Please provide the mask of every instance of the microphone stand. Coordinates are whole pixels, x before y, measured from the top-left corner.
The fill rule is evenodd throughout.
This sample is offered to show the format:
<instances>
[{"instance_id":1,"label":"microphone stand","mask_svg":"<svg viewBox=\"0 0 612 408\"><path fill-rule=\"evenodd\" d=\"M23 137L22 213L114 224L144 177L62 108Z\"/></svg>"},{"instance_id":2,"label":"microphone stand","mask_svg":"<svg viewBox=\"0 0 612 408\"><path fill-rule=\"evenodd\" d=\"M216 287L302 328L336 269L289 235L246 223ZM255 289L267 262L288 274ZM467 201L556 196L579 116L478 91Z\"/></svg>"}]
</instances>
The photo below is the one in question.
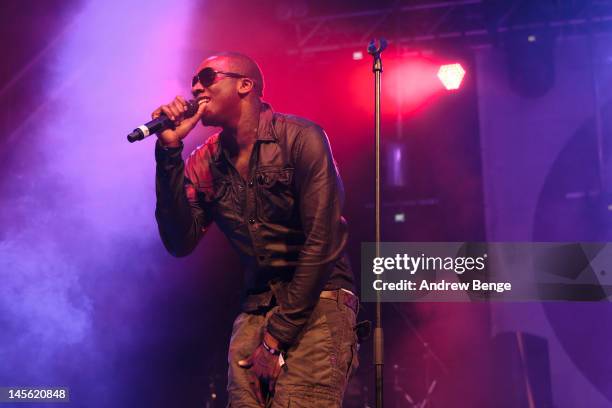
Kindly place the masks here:
<instances>
[{"instance_id":1,"label":"microphone stand","mask_svg":"<svg viewBox=\"0 0 612 408\"><path fill-rule=\"evenodd\" d=\"M381 54L387 46L387 41L382 37L378 43L373 39L369 44L367 50L369 54L373 56L373 71L375 78L375 192L375 231L376 257L380 257L381 226L380 213L380 198L381 194L380 183L380 108L381 83L382 65ZM384 359L382 318L380 292L376 291L376 311L374 335L374 354L375 376L376 408L383 408L383 373Z\"/></svg>"}]
</instances>

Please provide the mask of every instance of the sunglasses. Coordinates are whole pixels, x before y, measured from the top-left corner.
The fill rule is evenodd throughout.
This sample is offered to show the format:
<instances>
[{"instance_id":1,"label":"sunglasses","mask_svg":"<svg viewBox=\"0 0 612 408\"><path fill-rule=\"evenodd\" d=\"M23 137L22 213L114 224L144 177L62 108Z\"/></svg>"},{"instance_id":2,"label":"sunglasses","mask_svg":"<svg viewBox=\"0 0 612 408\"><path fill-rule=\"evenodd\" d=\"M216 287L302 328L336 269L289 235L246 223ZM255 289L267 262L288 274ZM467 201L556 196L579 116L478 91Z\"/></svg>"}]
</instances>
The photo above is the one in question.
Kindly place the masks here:
<instances>
[{"instance_id":1,"label":"sunglasses","mask_svg":"<svg viewBox=\"0 0 612 408\"><path fill-rule=\"evenodd\" d=\"M208 67L201 70L198 74L193 77L192 82L192 87L196 85L198 82L204 87L208 87L212 85L215 81L218 75L223 75L227 77L236 78L247 78L247 76L240 74L229 72L217 71L209 67Z\"/></svg>"}]
</instances>

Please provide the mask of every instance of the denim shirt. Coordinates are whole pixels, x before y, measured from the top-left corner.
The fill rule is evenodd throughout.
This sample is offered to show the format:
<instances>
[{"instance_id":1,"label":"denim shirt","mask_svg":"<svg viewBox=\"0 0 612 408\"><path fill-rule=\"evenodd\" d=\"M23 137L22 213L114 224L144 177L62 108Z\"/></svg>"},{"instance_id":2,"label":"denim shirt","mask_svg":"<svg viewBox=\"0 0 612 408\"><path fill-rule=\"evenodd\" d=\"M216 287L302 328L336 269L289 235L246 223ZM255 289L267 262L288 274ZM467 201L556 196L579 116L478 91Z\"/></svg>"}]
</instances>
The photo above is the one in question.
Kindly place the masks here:
<instances>
[{"instance_id":1,"label":"denim shirt","mask_svg":"<svg viewBox=\"0 0 612 408\"><path fill-rule=\"evenodd\" d=\"M243 312L263 311L277 303L281 307L271 316L267 328L274 337L286 345L293 344L316 305L321 291L343 288L353 290L353 275L344 250L347 239L347 224L341 213L344 200L344 190L325 132L317 125L303 118L273 112L268 104L262 103L257 136L250 161L247 180L243 179L233 165L221 142L223 133L211 136L206 143L195 149L184 163L181 155L182 147L165 149L157 142L155 154L157 163L156 180L157 203L156 214L160 235L167 250L176 257L191 253L210 225L214 221L240 255L245 271Z\"/></svg>"}]
</instances>

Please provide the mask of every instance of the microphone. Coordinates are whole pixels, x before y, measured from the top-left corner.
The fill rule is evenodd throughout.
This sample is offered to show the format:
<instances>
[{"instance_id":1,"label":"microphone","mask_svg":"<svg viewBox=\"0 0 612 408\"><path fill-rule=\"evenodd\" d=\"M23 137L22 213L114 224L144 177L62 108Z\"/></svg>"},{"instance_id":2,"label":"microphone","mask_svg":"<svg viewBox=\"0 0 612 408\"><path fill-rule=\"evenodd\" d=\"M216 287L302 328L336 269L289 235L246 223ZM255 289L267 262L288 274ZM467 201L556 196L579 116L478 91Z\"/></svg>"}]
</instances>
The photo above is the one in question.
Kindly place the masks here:
<instances>
[{"instance_id":1,"label":"microphone","mask_svg":"<svg viewBox=\"0 0 612 408\"><path fill-rule=\"evenodd\" d=\"M131 143L145 138L151 135L167 129L174 129L175 126L173 121L168 118L163 112L159 117L148 122L138 127L127 136L127 140ZM182 118L188 118L193 116L198 112L199 104L197 100L189 100L187 103L187 110L183 113Z\"/></svg>"}]
</instances>

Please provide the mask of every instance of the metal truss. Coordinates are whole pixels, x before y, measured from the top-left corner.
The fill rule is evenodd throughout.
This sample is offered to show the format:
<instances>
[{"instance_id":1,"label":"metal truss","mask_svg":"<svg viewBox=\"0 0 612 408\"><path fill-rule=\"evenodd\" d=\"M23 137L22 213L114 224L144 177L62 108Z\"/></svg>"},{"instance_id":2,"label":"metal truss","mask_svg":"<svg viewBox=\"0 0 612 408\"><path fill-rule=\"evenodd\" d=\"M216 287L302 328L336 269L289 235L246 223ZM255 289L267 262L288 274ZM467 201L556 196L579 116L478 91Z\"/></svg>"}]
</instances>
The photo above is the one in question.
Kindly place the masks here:
<instances>
[{"instance_id":1,"label":"metal truss","mask_svg":"<svg viewBox=\"0 0 612 408\"><path fill-rule=\"evenodd\" d=\"M417 43L429 42L433 44L462 41L465 45L477 46L495 43L500 37L515 32L550 30L569 35L612 31L612 0L456 0L452 1L424 1L396 2L392 7L362 11L302 18L292 20L296 31L296 47L289 52L293 54L304 54L345 49L361 49L373 37L384 37L399 46L409 48Z\"/></svg>"}]
</instances>

